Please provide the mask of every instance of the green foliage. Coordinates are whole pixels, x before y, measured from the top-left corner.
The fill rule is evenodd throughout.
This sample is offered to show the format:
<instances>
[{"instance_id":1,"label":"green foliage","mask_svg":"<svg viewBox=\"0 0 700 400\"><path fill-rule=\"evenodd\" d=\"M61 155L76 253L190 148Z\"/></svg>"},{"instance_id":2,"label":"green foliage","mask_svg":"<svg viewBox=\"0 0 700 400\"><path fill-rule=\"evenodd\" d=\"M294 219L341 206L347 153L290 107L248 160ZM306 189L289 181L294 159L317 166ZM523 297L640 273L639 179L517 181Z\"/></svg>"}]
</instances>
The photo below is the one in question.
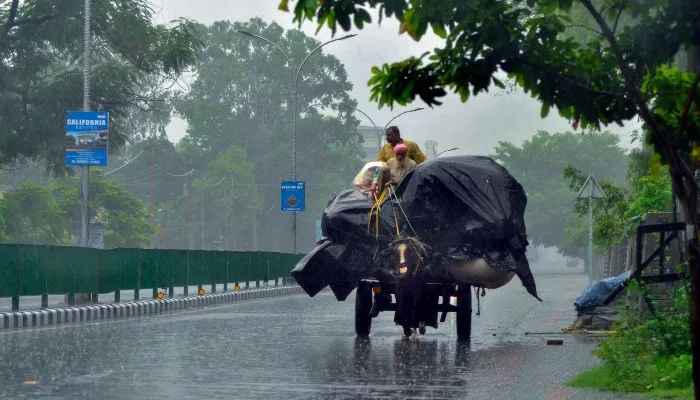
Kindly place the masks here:
<instances>
[{"instance_id":1,"label":"green foliage","mask_svg":"<svg viewBox=\"0 0 700 400\"><path fill-rule=\"evenodd\" d=\"M534 243L549 246L555 246L569 255L583 255L587 245L585 238L580 244L572 232L581 230L585 233L586 222L573 217L576 200L576 192L571 190L566 179L562 174L567 166L572 164L584 170L593 172L597 177L610 180L618 185L624 185L628 159L624 151L619 145L619 137L611 133L603 133L596 135L582 135L569 132L550 134L546 132L540 132L519 146L506 142L500 142L496 148L493 157L505 166L522 184L527 194L526 223L528 230L528 236Z\"/></svg>"},{"instance_id":2,"label":"green foliage","mask_svg":"<svg viewBox=\"0 0 700 400\"><path fill-rule=\"evenodd\" d=\"M114 180L103 178L96 173L91 175L90 190L90 205L91 215L98 217L106 223L105 230L105 248L128 247L147 247L151 242L154 229L148 222L150 215L143 202L119 184ZM72 183L77 185L77 181Z\"/></svg>"},{"instance_id":3,"label":"green foliage","mask_svg":"<svg viewBox=\"0 0 700 400\"><path fill-rule=\"evenodd\" d=\"M644 146L642 149L636 148L630 151L627 179L630 188L633 193L637 193L641 190L640 183L641 179L652 174L652 159L654 156L653 150L648 146Z\"/></svg>"},{"instance_id":4,"label":"green foliage","mask_svg":"<svg viewBox=\"0 0 700 400\"><path fill-rule=\"evenodd\" d=\"M692 371L691 364L690 327L688 323L689 289L687 285L676 292L674 309L640 324L633 324L629 320L620 327L619 331L600 343L595 353L603 362L611 376L608 389L624 391L646 391L660 389L684 389L692 387L691 376Z\"/></svg>"},{"instance_id":5,"label":"green foliage","mask_svg":"<svg viewBox=\"0 0 700 400\"><path fill-rule=\"evenodd\" d=\"M289 251L291 242L291 216L279 216L279 181L292 178L292 153L294 75L305 56L321 43L297 30L286 31L278 25L256 18L246 22L218 21L209 26L197 26L198 34L204 44L202 55L195 65L196 77L189 91L173 98L174 109L188 121L188 133L177 146L179 163L195 170L192 194L174 200L168 205L170 238L177 236L178 246L202 245L208 248L213 241L224 241L232 248L261 248ZM298 214L299 243L305 248L314 242L314 222L332 193L347 187L363 163L362 139L357 130L358 122L351 110L357 103L350 97L351 84L343 66L336 57L318 51L311 56L302 68L297 87L297 177L306 181L307 212ZM239 30L262 36L275 43L278 49L259 39L242 34ZM235 183L232 190L230 179L233 174Z\"/></svg>"},{"instance_id":6,"label":"green foliage","mask_svg":"<svg viewBox=\"0 0 700 400\"><path fill-rule=\"evenodd\" d=\"M700 94L689 89L698 85L698 77L667 67L681 51L700 47L700 9L694 0L651 1L647 0L616 1L486 0L468 1L385 0L310 1L298 0L292 8L297 23L315 19L320 29L325 23L335 35L339 25L344 30L350 30L349 20L356 19L355 26L361 29L368 21L364 16L372 9L378 9L379 17L393 18L401 24L401 30L419 42L429 27L444 40L443 46L416 57L372 68L373 75L369 82L373 99L381 106L406 105L419 97L430 106L441 104L439 100L450 89L466 102L470 96L488 91L491 85L504 87L495 74L504 73L526 92L542 103L541 115L545 116L553 107L562 116L585 128L599 128L613 123L621 124L639 114L653 133L655 150L668 156L677 148L686 153L697 137ZM669 144L659 141L662 134L670 137ZM648 108L654 108L653 114L659 126L653 123ZM289 9L288 1L284 0L279 7ZM581 35L581 29L590 31Z\"/></svg>"},{"instance_id":7,"label":"green foliage","mask_svg":"<svg viewBox=\"0 0 700 400\"><path fill-rule=\"evenodd\" d=\"M52 198L52 193L47 187L34 184L26 183L14 191L4 193L3 197L0 201L0 210L4 224L3 241L13 243L42 244L68 244L69 238L65 223L65 210L61 209Z\"/></svg>"},{"instance_id":8,"label":"green foliage","mask_svg":"<svg viewBox=\"0 0 700 400\"><path fill-rule=\"evenodd\" d=\"M203 215L205 221L211 221L205 225L204 239L207 244L220 238L234 238L244 233L250 218L240 210L254 209L260 205L263 200L255 192L252 187L254 165L248 160L245 150L236 146L231 146L228 150L219 153L215 159L211 161L201 177L194 181L193 188L196 198L194 205Z\"/></svg>"},{"instance_id":9,"label":"green foliage","mask_svg":"<svg viewBox=\"0 0 700 400\"><path fill-rule=\"evenodd\" d=\"M616 376L614 369L608 366L603 366L584 371L578 375L568 383L569 386L581 388L593 388L606 391L626 391L624 387L621 387L620 382ZM640 395L644 398L655 399L685 399L690 400L694 399L694 391L692 386L681 388L655 389L640 389L646 385L640 382L632 391L640 391ZM680 367L687 368L687 360L680 362L685 364Z\"/></svg>"},{"instance_id":10,"label":"green foliage","mask_svg":"<svg viewBox=\"0 0 700 400\"><path fill-rule=\"evenodd\" d=\"M611 181L604 180L598 181L607 196L603 199L594 200L593 216L594 220L594 244L598 251L604 251L628 237L632 236L648 212L662 212L670 210L671 199L672 195L670 179L667 173L648 176L637 176L636 172L629 175L631 181L632 191L621 188ZM579 191L588 176L572 166L568 166L563 174L567 180L572 191ZM567 231L567 240L577 243L583 243L588 231L580 228ZM575 206L575 213L583 220L588 211L588 199L577 199ZM630 159L631 167L639 168L638 161L634 157Z\"/></svg>"},{"instance_id":11,"label":"green foliage","mask_svg":"<svg viewBox=\"0 0 700 400\"><path fill-rule=\"evenodd\" d=\"M64 174L63 158L65 111L82 108L83 2L71 0L44 1L40 0L10 0L0 6L0 163L7 164L18 158L41 156L58 175ZM194 24L182 19L169 28L153 24L152 11L147 0L126 0L120 1L96 0L92 3L92 16L93 48L91 60L91 109L109 111L111 115L110 134L110 151L121 150L132 133L126 119L138 109L150 111L161 106L162 86L171 82L194 61L200 45L194 33Z\"/></svg>"},{"instance_id":12,"label":"green foliage","mask_svg":"<svg viewBox=\"0 0 700 400\"><path fill-rule=\"evenodd\" d=\"M676 68L672 68L665 66L659 66L654 73L646 76L641 88L653 106L653 113L656 121L667 140L671 142L674 148L678 149L683 157L694 162L700 161L700 95L697 91L689 102L688 94L693 86L697 89L699 76L690 72L681 72ZM653 145L658 145L658 140L647 133L646 142Z\"/></svg>"},{"instance_id":13,"label":"green foliage","mask_svg":"<svg viewBox=\"0 0 700 400\"><path fill-rule=\"evenodd\" d=\"M636 113L631 100L617 91L625 85L622 76L610 73L618 68L617 60L610 50L602 46L603 35L591 36L586 44L562 35L570 26L568 17L572 2L486 0L465 2L457 1L442 2L379 0L356 0L352 1L298 1L294 8L295 22L316 19L319 25L326 23L335 34L338 26L328 21L349 21L354 15L367 13L367 9L379 7L379 13L398 20L403 30L415 40L421 40L430 25L436 34L446 36L445 47L436 49L426 62L414 58L373 70L374 76L370 82L376 100L382 105L405 104L419 95L427 104L436 104L435 99L445 94L443 87L450 87L466 101L470 93L476 94L487 89L492 82L494 73L500 69L514 77L520 86L537 97L548 108L556 106L562 114L582 121L582 125L616 122L629 118ZM616 20L619 9L623 9L625 18L634 18L641 23L625 27L618 32L623 53L642 77L648 70L672 58L684 43L691 40L700 41L684 28L697 21L698 13L687 1L673 1L669 4L641 1L613 3L601 16L617 28ZM343 30L351 29L346 23L338 23Z\"/></svg>"},{"instance_id":14,"label":"green foliage","mask_svg":"<svg viewBox=\"0 0 700 400\"><path fill-rule=\"evenodd\" d=\"M637 194L628 205L624 213L625 220L631 220L635 217L640 217L646 215L646 213L656 211L666 211L671 208L672 196L672 186L667 174L661 174L654 176L646 176L639 179ZM631 235L637 228L639 221L628 228L627 235Z\"/></svg>"},{"instance_id":15,"label":"green foliage","mask_svg":"<svg viewBox=\"0 0 700 400\"><path fill-rule=\"evenodd\" d=\"M81 220L80 181L76 176L57 180L48 185L25 184L13 191L6 192L0 202L0 214L4 229L0 236L5 242L35 244L70 245L74 235L79 233ZM153 229L147 220L149 214L140 200L113 180L102 178L99 172L92 172L89 189L91 193L89 219L99 218L105 222L105 247L144 247L150 243Z\"/></svg>"},{"instance_id":16,"label":"green foliage","mask_svg":"<svg viewBox=\"0 0 700 400\"><path fill-rule=\"evenodd\" d=\"M598 249L603 251L625 238L626 229L629 222L622 218L627 208L627 201L628 191L618 186L612 181L598 178L599 183L605 194L605 198L593 200L594 238L594 244ZM570 165L564 171L564 178L568 181L569 187L573 193L578 193L584 185L588 175ZM574 207L574 212L581 217L586 216L588 212L588 199L576 199ZM586 238L588 233L586 229ZM577 234L581 234L581 230Z\"/></svg>"}]
</instances>

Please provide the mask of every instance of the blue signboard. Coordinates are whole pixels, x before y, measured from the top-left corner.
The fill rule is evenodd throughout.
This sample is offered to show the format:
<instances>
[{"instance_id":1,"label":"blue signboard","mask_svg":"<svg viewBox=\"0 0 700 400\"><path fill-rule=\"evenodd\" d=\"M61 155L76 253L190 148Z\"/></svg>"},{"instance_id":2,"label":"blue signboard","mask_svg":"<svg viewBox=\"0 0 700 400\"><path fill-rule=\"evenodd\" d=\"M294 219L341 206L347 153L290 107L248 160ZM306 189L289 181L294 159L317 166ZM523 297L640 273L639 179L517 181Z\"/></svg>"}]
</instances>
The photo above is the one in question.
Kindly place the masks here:
<instances>
[{"instance_id":1,"label":"blue signboard","mask_svg":"<svg viewBox=\"0 0 700 400\"><path fill-rule=\"evenodd\" d=\"M305 186L304 181L283 181L281 184L281 211L286 212L303 212L305 208Z\"/></svg>"},{"instance_id":2,"label":"blue signboard","mask_svg":"<svg viewBox=\"0 0 700 400\"><path fill-rule=\"evenodd\" d=\"M65 164L68 166L106 166L108 162L108 142L109 120L109 112L104 112L66 111L66 131Z\"/></svg>"}]
</instances>

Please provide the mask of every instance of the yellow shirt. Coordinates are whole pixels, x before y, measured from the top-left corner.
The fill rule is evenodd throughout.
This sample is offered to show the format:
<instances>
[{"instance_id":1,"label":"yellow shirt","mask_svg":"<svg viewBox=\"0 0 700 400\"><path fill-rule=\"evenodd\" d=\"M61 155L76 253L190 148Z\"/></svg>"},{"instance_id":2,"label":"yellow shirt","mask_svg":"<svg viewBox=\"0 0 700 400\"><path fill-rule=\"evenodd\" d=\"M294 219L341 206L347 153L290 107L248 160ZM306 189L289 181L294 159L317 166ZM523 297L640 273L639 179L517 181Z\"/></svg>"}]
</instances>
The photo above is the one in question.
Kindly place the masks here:
<instances>
[{"instance_id":1,"label":"yellow shirt","mask_svg":"<svg viewBox=\"0 0 700 400\"><path fill-rule=\"evenodd\" d=\"M427 158L422 152L419 147L416 143L407 139L402 139L400 142L407 146L408 150L407 157L413 160L418 164L419 164L426 160ZM390 159L394 157L394 153L392 144L386 143L381 149L377 158L377 161L381 161L386 162Z\"/></svg>"}]
</instances>

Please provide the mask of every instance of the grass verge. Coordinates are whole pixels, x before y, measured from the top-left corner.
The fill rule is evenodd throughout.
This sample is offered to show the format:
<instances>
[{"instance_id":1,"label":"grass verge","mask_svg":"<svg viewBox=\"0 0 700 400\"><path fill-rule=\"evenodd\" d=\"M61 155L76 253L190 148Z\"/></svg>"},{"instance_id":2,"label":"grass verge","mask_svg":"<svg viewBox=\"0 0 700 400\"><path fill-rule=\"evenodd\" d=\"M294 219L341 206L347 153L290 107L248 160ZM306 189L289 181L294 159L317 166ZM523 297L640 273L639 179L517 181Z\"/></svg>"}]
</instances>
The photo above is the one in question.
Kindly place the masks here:
<instances>
[{"instance_id":1,"label":"grass verge","mask_svg":"<svg viewBox=\"0 0 700 400\"><path fill-rule=\"evenodd\" d=\"M622 386L620 381L616 379L615 374L611 367L605 366L600 366L585 371L573 378L567 385L571 387L591 389L595 389L603 391L620 392L629 392L638 394L651 399L686 399L693 400L694 391L692 387L680 389L655 389L651 391L631 391L626 387Z\"/></svg>"}]
</instances>

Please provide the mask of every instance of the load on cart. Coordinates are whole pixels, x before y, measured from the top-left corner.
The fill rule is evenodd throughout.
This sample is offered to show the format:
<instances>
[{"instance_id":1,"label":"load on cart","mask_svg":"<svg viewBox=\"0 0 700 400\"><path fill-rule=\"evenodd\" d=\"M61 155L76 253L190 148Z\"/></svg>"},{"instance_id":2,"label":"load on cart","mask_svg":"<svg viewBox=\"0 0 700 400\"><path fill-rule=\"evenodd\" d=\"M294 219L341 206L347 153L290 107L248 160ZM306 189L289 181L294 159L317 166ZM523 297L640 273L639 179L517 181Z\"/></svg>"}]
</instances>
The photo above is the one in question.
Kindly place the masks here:
<instances>
[{"instance_id":1,"label":"load on cart","mask_svg":"<svg viewBox=\"0 0 700 400\"><path fill-rule=\"evenodd\" d=\"M489 157L479 156L454 156L428 160L418 165L405 176L397 186L375 185L377 195L369 195L356 177L356 189L341 191L330 200L322 216L322 239L294 268L292 275L309 296L313 297L328 285L338 301L344 301L356 287L355 330L359 336L369 335L372 319L382 311L394 311L394 321L402 327L406 337L425 333L426 325L438 329L438 314L442 312L441 323L449 312L457 312L457 337L467 340L471 334L471 290L499 289L517 275L529 294L540 300L525 252L528 244L524 220L526 197L523 188L509 172ZM377 178L387 173L380 163L369 163L359 176ZM449 301L452 297L458 298L455 306Z\"/></svg>"}]
</instances>

